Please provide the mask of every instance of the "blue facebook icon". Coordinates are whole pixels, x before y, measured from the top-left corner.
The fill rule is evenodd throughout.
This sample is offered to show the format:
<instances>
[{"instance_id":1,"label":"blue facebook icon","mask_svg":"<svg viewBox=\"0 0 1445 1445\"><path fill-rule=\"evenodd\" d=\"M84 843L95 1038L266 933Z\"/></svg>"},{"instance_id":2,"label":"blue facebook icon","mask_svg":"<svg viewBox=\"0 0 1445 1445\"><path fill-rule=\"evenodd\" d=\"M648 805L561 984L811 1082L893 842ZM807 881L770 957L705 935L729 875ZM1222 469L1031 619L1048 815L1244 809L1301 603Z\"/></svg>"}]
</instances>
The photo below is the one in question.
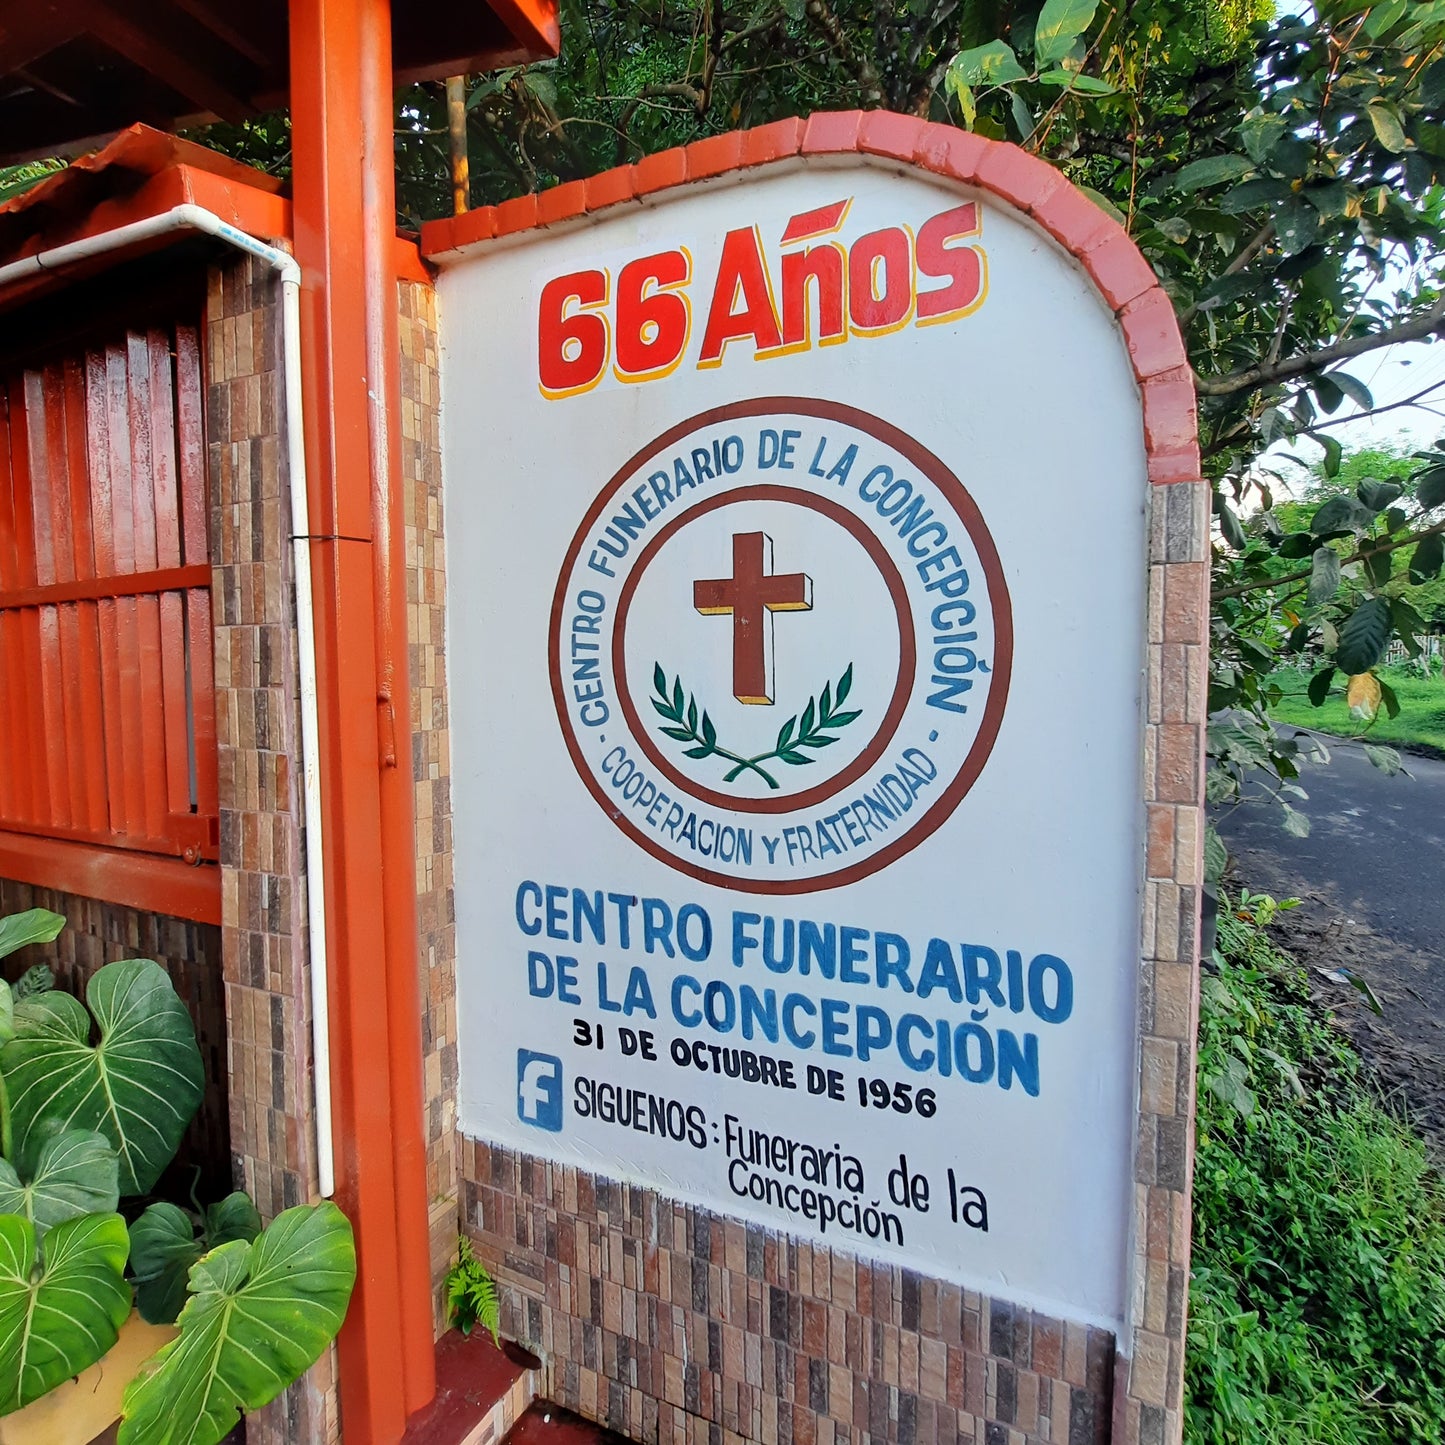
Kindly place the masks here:
<instances>
[{"instance_id":1,"label":"blue facebook icon","mask_svg":"<svg viewBox=\"0 0 1445 1445\"><path fill-rule=\"evenodd\" d=\"M518 1117L524 1123L551 1132L559 1132L563 1126L562 1073L561 1060L554 1056L519 1048L517 1058L518 1080L517 1103Z\"/></svg>"}]
</instances>

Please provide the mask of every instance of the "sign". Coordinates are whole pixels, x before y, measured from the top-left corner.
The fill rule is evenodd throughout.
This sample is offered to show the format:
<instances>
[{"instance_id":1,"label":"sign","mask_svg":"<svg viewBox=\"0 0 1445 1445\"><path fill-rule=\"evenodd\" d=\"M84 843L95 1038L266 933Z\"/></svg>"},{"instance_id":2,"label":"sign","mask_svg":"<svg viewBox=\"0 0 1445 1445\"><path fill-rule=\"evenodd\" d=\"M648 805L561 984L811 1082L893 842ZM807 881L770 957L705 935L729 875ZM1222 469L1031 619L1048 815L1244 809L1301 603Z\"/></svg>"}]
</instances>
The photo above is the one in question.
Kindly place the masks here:
<instances>
[{"instance_id":1,"label":"sign","mask_svg":"<svg viewBox=\"0 0 1445 1445\"><path fill-rule=\"evenodd\" d=\"M451 262L441 277L462 1129L843 1250L894 1261L1062 1316L1120 1329L1125 1315L1140 931L1146 463L1138 391L1115 319L1073 260L1000 200L851 159L698 184L555 231L484 245Z\"/></svg>"}]
</instances>

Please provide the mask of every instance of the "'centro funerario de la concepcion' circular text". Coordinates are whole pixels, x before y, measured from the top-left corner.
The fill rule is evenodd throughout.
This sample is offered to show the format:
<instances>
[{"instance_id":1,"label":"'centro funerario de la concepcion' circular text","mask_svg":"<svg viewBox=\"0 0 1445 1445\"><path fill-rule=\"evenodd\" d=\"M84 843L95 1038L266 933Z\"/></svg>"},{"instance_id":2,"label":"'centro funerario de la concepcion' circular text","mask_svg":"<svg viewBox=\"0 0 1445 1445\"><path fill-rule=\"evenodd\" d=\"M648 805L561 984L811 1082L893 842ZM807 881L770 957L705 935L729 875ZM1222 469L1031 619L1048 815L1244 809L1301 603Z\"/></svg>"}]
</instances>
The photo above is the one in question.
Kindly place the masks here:
<instances>
[{"instance_id":1,"label":"'centro funerario de la concepcion' circular text","mask_svg":"<svg viewBox=\"0 0 1445 1445\"><path fill-rule=\"evenodd\" d=\"M772 398L718 408L675 426L640 451L603 488L577 529L560 573L551 614L549 671L559 719L579 777L619 828L647 852L695 879L750 892L785 894L835 887L868 876L913 849L943 824L981 773L1006 705L1012 648L1011 611L997 551L972 496L941 461L900 430L860 410L816 399Z\"/></svg>"}]
</instances>

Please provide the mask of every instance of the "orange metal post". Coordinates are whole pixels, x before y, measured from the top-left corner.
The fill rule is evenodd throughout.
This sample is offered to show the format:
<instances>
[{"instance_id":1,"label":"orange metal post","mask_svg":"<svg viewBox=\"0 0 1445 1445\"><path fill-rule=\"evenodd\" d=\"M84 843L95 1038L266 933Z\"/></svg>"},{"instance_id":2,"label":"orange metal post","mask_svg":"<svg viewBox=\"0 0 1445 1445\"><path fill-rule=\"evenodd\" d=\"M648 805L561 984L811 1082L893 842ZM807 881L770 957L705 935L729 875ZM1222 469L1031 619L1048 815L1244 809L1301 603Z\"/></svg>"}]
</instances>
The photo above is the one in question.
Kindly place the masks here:
<instances>
[{"instance_id":1,"label":"orange metal post","mask_svg":"<svg viewBox=\"0 0 1445 1445\"><path fill-rule=\"evenodd\" d=\"M400 369L397 313L390 14L388 0L292 0L290 7L294 237L302 274L302 322L320 698L323 801L327 830L326 886L330 928L333 1070L338 1199L357 1227L359 1283L340 1342L342 1422L348 1445L390 1445L402 1436L407 1415L431 1399L435 1386L429 1275L416 922L412 759L406 636L404 534L399 465Z\"/></svg>"}]
</instances>

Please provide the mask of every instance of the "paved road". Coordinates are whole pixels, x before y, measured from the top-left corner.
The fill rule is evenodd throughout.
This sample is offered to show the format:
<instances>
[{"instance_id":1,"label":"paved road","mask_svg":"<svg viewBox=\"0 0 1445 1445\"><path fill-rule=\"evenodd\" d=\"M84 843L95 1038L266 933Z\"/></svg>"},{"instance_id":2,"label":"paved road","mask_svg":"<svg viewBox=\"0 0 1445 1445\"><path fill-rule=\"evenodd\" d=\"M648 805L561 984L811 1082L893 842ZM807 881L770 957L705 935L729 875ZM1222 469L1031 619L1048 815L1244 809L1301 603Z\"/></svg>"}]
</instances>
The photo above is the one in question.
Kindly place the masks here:
<instances>
[{"instance_id":1,"label":"paved road","mask_svg":"<svg viewBox=\"0 0 1445 1445\"><path fill-rule=\"evenodd\" d=\"M1253 890L1304 898L1301 908L1281 917L1280 940L1312 969L1315 985L1339 1012L1356 1041L1388 1082L1398 1087L1438 1147L1445 1153L1445 761L1406 756L1410 776L1388 776L1371 764L1359 745L1325 738L1334 759L1329 767L1309 766L1301 782L1309 793L1310 836L1299 840L1283 832L1277 809L1247 804L1215 820L1233 857L1235 876ZM1330 984L1322 974L1342 967L1366 979L1385 1007L1382 1020L1365 1011L1351 988Z\"/></svg>"},{"instance_id":2,"label":"paved road","mask_svg":"<svg viewBox=\"0 0 1445 1445\"><path fill-rule=\"evenodd\" d=\"M1324 738L1333 758L1330 767L1309 767L1301 781L1311 800L1302 806L1311 819L1311 834L1302 840L1291 837L1280 827L1278 810L1247 805L1216 821L1229 847L1242 857L1241 876L1252 882L1257 876L1248 864L1257 863L1273 876L1296 879L1299 888L1331 888L1338 903L1355 917L1398 942L1425 952L1445 955L1445 761L1407 756L1405 762L1411 776L1387 776L1368 761L1360 745Z\"/></svg>"}]
</instances>

